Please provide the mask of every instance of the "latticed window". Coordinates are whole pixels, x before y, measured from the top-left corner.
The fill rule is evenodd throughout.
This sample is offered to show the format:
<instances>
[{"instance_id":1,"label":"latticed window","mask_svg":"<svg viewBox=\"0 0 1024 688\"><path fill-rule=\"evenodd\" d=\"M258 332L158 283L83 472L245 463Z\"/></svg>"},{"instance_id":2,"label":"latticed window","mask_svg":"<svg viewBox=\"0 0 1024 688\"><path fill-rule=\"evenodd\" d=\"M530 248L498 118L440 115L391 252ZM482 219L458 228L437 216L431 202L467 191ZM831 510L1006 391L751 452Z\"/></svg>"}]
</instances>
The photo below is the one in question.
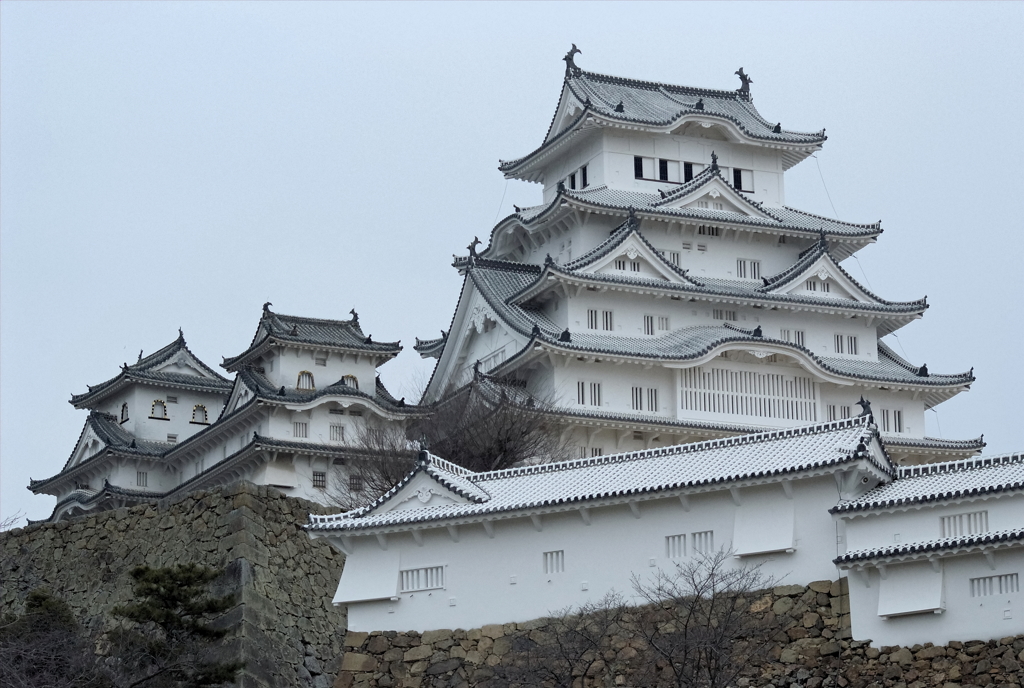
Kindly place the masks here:
<instances>
[{"instance_id":1,"label":"latticed window","mask_svg":"<svg viewBox=\"0 0 1024 688\"><path fill-rule=\"evenodd\" d=\"M208 424L208 415L206 407L203 405L196 405L193 409L191 422L199 424Z\"/></svg>"},{"instance_id":2,"label":"latticed window","mask_svg":"<svg viewBox=\"0 0 1024 688\"><path fill-rule=\"evenodd\" d=\"M308 371L301 371L298 376L296 388L300 390L308 390L310 391L315 390L314 378L312 373Z\"/></svg>"},{"instance_id":3,"label":"latticed window","mask_svg":"<svg viewBox=\"0 0 1024 688\"><path fill-rule=\"evenodd\" d=\"M353 388L357 390L359 389L358 381L356 377L352 375L345 375L342 379L342 384Z\"/></svg>"},{"instance_id":4,"label":"latticed window","mask_svg":"<svg viewBox=\"0 0 1024 688\"><path fill-rule=\"evenodd\" d=\"M344 437L344 426L339 424L331 424L330 427L330 441L335 442L343 442L345 438Z\"/></svg>"},{"instance_id":5,"label":"latticed window","mask_svg":"<svg viewBox=\"0 0 1024 688\"><path fill-rule=\"evenodd\" d=\"M565 563L564 550L543 552L543 570L545 574L559 573L565 571Z\"/></svg>"},{"instance_id":6,"label":"latticed window","mask_svg":"<svg viewBox=\"0 0 1024 688\"><path fill-rule=\"evenodd\" d=\"M312 479L313 487L319 489L326 489L327 485L327 476L326 472L314 471L312 475Z\"/></svg>"},{"instance_id":7,"label":"latticed window","mask_svg":"<svg viewBox=\"0 0 1024 688\"><path fill-rule=\"evenodd\" d=\"M352 492L361 492L364 488L364 482L362 476L358 474L351 474L349 477L349 490Z\"/></svg>"},{"instance_id":8,"label":"latticed window","mask_svg":"<svg viewBox=\"0 0 1024 688\"><path fill-rule=\"evenodd\" d=\"M308 438L308 423L306 422L295 421L293 424L293 438Z\"/></svg>"},{"instance_id":9,"label":"latticed window","mask_svg":"<svg viewBox=\"0 0 1024 688\"><path fill-rule=\"evenodd\" d=\"M165 402L162 400L154 400L151 409L151 418L162 419L167 419L167 410Z\"/></svg>"},{"instance_id":10,"label":"latticed window","mask_svg":"<svg viewBox=\"0 0 1024 688\"><path fill-rule=\"evenodd\" d=\"M137 487L148 487L148 473L145 471L137 471Z\"/></svg>"}]
</instances>

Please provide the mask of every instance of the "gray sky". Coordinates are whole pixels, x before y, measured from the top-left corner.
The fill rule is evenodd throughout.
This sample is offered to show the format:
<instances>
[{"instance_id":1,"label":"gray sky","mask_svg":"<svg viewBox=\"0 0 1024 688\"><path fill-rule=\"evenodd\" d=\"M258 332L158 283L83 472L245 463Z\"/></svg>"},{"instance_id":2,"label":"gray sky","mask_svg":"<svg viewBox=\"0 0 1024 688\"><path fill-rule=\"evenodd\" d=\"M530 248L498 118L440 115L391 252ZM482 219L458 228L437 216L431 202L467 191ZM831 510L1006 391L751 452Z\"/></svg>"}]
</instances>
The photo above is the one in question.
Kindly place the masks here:
<instances>
[{"instance_id":1,"label":"gray sky","mask_svg":"<svg viewBox=\"0 0 1024 688\"><path fill-rule=\"evenodd\" d=\"M945 374L975 367L978 383L928 415L928 434L961 439L985 433L989 453L1024 450L1021 269L1024 227L1017 207L1024 183L1024 138L1021 133L1024 3L776 4L630 4L32 3L6 1L0 9L0 515L49 516L54 499L32 496L24 486L61 470L87 417L67 404L68 397L115 375L121 363L173 341L181 325L192 350L211 366L247 347L265 300L284 313L342 319L355 306L367 331L380 340L402 339L407 349L381 371L393 393L410 396L432 368L412 351L413 336L432 337L448 327L461 282L449 261L516 205L538 204L540 186L502 180L496 161L523 155L538 146L554 112L564 69L561 58L573 41L583 50L576 63L590 71L711 88L735 88L740 65L752 76L755 104L766 118L797 130L828 129L825 150L787 173L787 204L851 221L884 221L882 238L843 265L882 297L899 300L929 296L927 315L888 340L913 362Z\"/></svg>"}]
</instances>

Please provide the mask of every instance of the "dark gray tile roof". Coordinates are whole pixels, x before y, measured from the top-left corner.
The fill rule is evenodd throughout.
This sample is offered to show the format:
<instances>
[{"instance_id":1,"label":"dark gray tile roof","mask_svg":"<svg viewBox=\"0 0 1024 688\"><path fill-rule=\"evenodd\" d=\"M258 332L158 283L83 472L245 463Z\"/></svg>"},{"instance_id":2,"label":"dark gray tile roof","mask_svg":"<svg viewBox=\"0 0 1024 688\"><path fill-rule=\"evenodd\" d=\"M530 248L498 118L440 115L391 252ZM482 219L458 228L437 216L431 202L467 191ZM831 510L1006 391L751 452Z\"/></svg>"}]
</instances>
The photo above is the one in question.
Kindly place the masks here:
<instances>
[{"instance_id":1,"label":"dark gray tile roof","mask_svg":"<svg viewBox=\"0 0 1024 688\"><path fill-rule=\"evenodd\" d=\"M589 281L640 286L662 290L673 290L688 295L702 294L773 303L790 303L802 306L810 305L825 309L835 309L894 314L917 315L929 308L925 298L907 302L897 302L885 300L866 289L844 270L830 253L827 240L820 240L791 267L762 281L695 277L666 260L633 223L627 221L598 246L564 265L559 265L549 261L533 282L511 298L510 302L518 302L552 286L548 275L568 276ZM680 277L684 283L674 283L659 279L613 274L597 274L581 270L612 253L632 235L648 247L663 269ZM772 292L801 275L824 255L835 269L875 303L839 298L820 291L821 296L806 294L781 294Z\"/></svg>"},{"instance_id":2,"label":"dark gray tile roof","mask_svg":"<svg viewBox=\"0 0 1024 688\"><path fill-rule=\"evenodd\" d=\"M121 502L140 503L154 501L163 497L168 493L153 492L144 490L132 490L112 485L105 479L103 487L97 490L89 489L76 489L56 504L51 515L47 520L53 520L59 510L71 503L76 503L84 507L88 507L106 499L114 497L120 498Z\"/></svg>"},{"instance_id":3,"label":"dark gray tile roof","mask_svg":"<svg viewBox=\"0 0 1024 688\"><path fill-rule=\"evenodd\" d=\"M863 459L884 475L891 475L893 469L886 458L879 464L867 448L878 435L867 417L824 424L627 453L480 473L453 470L450 463L428 455L404 481L371 505L335 517L311 517L308 531L354 531L452 519L471 519L528 509L558 509L573 505L585 506L590 500L645 499L666 491L709 486L828 468ZM467 502L394 511L379 510L416 474L431 466L449 482L470 483L479 491Z\"/></svg>"},{"instance_id":4,"label":"dark gray tile roof","mask_svg":"<svg viewBox=\"0 0 1024 688\"><path fill-rule=\"evenodd\" d=\"M163 456L176 446L175 444L137 438L122 427L115 416L96 410L90 412L79 438L91 429L104 445L94 454L84 458L74 466L70 466L74 451L67 459L60 473L42 480L30 480L29 489L35 493L60 478L65 477L80 468L86 468L92 465L91 462L111 451L121 455L158 458ZM75 451L79 446L76 441Z\"/></svg>"},{"instance_id":5,"label":"dark gray tile roof","mask_svg":"<svg viewBox=\"0 0 1024 688\"><path fill-rule=\"evenodd\" d=\"M232 383L205 364L188 349L183 335L179 329L179 337L172 343L145 357L140 357L135 364L125 365L117 376L98 385L90 386L88 392L71 396L70 403L76 407L81 408L93 404L131 383L147 383L168 387L227 394L230 390ZM206 377L159 371L153 369L167 361L182 350L186 351L192 360L211 377Z\"/></svg>"},{"instance_id":6,"label":"dark gray tile roof","mask_svg":"<svg viewBox=\"0 0 1024 688\"><path fill-rule=\"evenodd\" d=\"M444 347L447 341L448 336L447 332L442 331L442 336L438 338L422 340L417 337L414 349L419 353L422 358L439 358L443 352Z\"/></svg>"},{"instance_id":7,"label":"dark gray tile roof","mask_svg":"<svg viewBox=\"0 0 1024 688\"><path fill-rule=\"evenodd\" d=\"M393 397L380 380L376 377L374 393L370 394L348 385L341 380L311 391L298 390L293 387L274 387L261 371L251 366L246 366L238 370L239 380L261 400L277 403L302 404L324 397L335 396L355 398L374 404L385 410L398 413L419 413L423 410L414 404L409 404Z\"/></svg>"},{"instance_id":8,"label":"dark gray tile roof","mask_svg":"<svg viewBox=\"0 0 1024 688\"><path fill-rule=\"evenodd\" d=\"M802 352L825 370L845 377L886 382L900 382L917 386L948 387L963 386L974 381L973 372L950 375L933 374L919 375L919 367L913 366L898 356L882 342L878 343L879 355L877 360L818 356L806 348L777 339L755 336L753 330L747 330L727 324L720 326L695 326L680 328L656 337L631 337L584 331L570 333L571 341L559 341L563 330L541 312L509 302L535 279L540 267L477 259L468 268L468 274L481 294L504 322L522 335L530 336L553 347L583 353L613 355L644 359L681 361L699 358L718 345L729 342L769 343ZM507 367L533 347L526 346L523 351L506 361L502 368Z\"/></svg>"},{"instance_id":9,"label":"dark gray tile roof","mask_svg":"<svg viewBox=\"0 0 1024 688\"><path fill-rule=\"evenodd\" d=\"M1024 527L968 536L943 538L927 541L850 551L834 559L833 562L838 565L848 564L876 559L906 559L920 558L923 554L962 553L974 551L982 551L996 547L1012 546L1024 541Z\"/></svg>"},{"instance_id":10,"label":"dark gray tile roof","mask_svg":"<svg viewBox=\"0 0 1024 688\"><path fill-rule=\"evenodd\" d=\"M558 132L554 120L540 148L519 159L500 162L499 169L507 174L534 158L546 149L567 139L582 126L589 117L598 116L610 122L655 127L666 127L689 115L729 121L750 138L770 144L785 144L810 147L822 144L826 139L824 130L816 132L801 132L782 129L764 119L755 108L749 93L697 88L629 79L583 71L568 77L562 99L569 93L585 106L580 115Z\"/></svg>"},{"instance_id":11,"label":"dark gray tile roof","mask_svg":"<svg viewBox=\"0 0 1024 688\"><path fill-rule=\"evenodd\" d=\"M939 463L900 467L894 481L869 492L858 499L842 503L831 509L831 513L846 513L965 498L980 495L1024 489L1024 454L1017 453L992 457L984 457Z\"/></svg>"},{"instance_id":12,"label":"dark gray tile roof","mask_svg":"<svg viewBox=\"0 0 1024 688\"><path fill-rule=\"evenodd\" d=\"M900 449L922 449L953 452L978 452L986 446L983 435L977 438L965 440L953 440L929 437L916 438L899 435L893 435L883 434L883 439L888 447Z\"/></svg>"},{"instance_id":13,"label":"dark gray tile roof","mask_svg":"<svg viewBox=\"0 0 1024 688\"><path fill-rule=\"evenodd\" d=\"M279 314L271 311L266 303L258 327L249 347L239 355L224 359L221 366L228 369L236 368L265 350L271 343L294 344L327 349L338 349L379 353L386 358L396 356L402 349L400 342L376 342L362 332L357 316L353 310L353 319L343 321L311 318Z\"/></svg>"}]
</instances>

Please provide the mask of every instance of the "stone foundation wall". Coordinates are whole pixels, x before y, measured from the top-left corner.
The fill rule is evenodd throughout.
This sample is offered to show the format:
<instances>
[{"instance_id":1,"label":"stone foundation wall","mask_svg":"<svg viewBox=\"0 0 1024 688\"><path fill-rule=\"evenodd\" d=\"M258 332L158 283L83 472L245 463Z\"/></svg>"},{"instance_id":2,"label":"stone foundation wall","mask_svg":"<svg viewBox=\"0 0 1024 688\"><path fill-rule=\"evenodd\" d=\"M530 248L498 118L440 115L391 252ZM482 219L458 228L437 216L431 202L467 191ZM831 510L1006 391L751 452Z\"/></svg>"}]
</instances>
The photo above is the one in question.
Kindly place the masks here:
<instances>
[{"instance_id":1,"label":"stone foundation wall","mask_svg":"<svg viewBox=\"0 0 1024 688\"><path fill-rule=\"evenodd\" d=\"M238 685L245 687L309 686L328 688L335 678L346 626L345 610L329 604L342 570L343 557L322 540L310 540L300 528L310 512L325 513L323 506L285 496L271 488L242 483L217 490L190 494L171 501L105 512L55 524L38 524L0 534L0 613L20 613L29 590L43 586L68 603L80 622L91 631L100 634L111 621L108 611L131 598L131 569L142 564L157 567L190 562L227 570L214 585L216 594L236 594L240 603L218 621L231 629L225 652L247 662Z\"/></svg>"},{"instance_id":2,"label":"stone foundation wall","mask_svg":"<svg viewBox=\"0 0 1024 688\"><path fill-rule=\"evenodd\" d=\"M945 647L926 646L873 648L868 643L849 640L849 601L846 579L839 581L821 581L805 586L779 586L752 604L752 611L781 618L786 640L774 646L765 662L747 667L736 688L786 687L795 688L950 688L1024 683L1024 636L992 641L954 642ZM471 630L440 630L424 632L350 632L345 639L345 652L334 688L422 688L505 687L503 668L514 664L516 643L545 626L544 620L523 623L487 626ZM576 678L572 688L596 686L639 686L632 679L630 659L645 651L636 639L612 638L597 670Z\"/></svg>"}]
</instances>

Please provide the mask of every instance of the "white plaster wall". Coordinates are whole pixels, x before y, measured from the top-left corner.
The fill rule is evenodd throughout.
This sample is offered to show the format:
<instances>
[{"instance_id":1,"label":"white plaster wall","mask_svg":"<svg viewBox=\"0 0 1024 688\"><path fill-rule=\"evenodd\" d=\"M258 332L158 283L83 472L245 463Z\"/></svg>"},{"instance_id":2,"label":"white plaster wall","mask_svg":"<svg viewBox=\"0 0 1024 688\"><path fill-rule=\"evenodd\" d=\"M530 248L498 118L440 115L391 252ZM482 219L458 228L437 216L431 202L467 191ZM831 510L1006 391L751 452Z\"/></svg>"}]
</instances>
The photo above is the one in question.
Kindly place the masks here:
<instances>
[{"instance_id":1,"label":"white plaster wall","mask_svg":"<svg viewBox=\"0 0 1024 688\"><path fill-rule=\"evenodd\" d=\"M933 540L941 538L940 521L941 517L987 510L989 531L997 531L1021 527L1024 522L1024 494L1019 493L998 498L982 498L955 503L945 502L922 505L902 511L879 513L870 512L865 516L845 516L846 526L847 550L856 550L889 546L895 543L909 543Z\"/></svg>"},{"instance_id":2,"label":"white plaster wall","mask_svg":"<svg viewBox=\"0 0 1024 688\"><path fill-rule=\"evenodd\" d=\"M346 375L353 375L357 378L360 390L372 396L375 390L376 366L377 361L368 356L304 349L289 347L276 347L272 354L265 357L263 364L266 376L275 387L284 386L292 390L297 386L299 372L306 371L312 373L317 390L335 383ZM327 357L326 366L316 365L316 359Z\"/></svg>"},{"instance_id":3,"label":"white plaster wall","mask_svg":"<svg viewBox=\"0 0 1024 688\"><path fill-rule=\"evenodd\" d=\"M881 580L877 569L871 568L861 571L851 571L849 577L852 632L854 640L871 640L874 645L911 645L929 642L942 646L952 640L964 641L976 639L986 640L1024 633L1024 592L971 598L970 579L1017 572L1019 578L1024 578L1024 547L995 552L993 560L996 567L991 568L983 555L979 554L942 558L941 565L945 610L938 614L930 612L882 618L877 615L880 588L888 582Z\"/></svg>"},{"instance_id":4,"label":"white plaster wall","mask_svg":"<svg viewBox=\"0 0 1024 688\"><path fill-rule=\"evenodd\" d=\"M489 538L480 523L458 527L459 542L453 542L445 528L422 529L423 546L417 546L410 534L388 535L386 553L373 536L351 538L350 563L360 558L360 566L386 565L398 550L401 569L445 565L446 589L404 594L396 601L353 602L349 606L349 630L464 628L538 618L567 606L597 600L613 589L629 596L631 575L649 576L658 566L670 570L673 563L666 558L665 536L713 529L716 547L730 545L737 508L726 491L693 496L687 512L676 498L640 502L640 519L635 518L626 505L591 509L589 527L576 511L542 517L543 531L537 532L529 517L494 521L494 539ZM831 475L799 482L793 486L795 513L794 552L749 559L764 562L764 572L789 584L835 578L836 528L827 511L837 500L836 484ZM543 552L556 550L565 551L565 572L547 575L543 573ZM786 500L780 485L756 489L770 492L775 500Z\"/></svg>"},{"instance_id":5,"label":"white plaster wall","mask_svg":"<svg viewBox=\"0 0 1024 688\"><path fill-rule=\"evenodd\" d=\"M122 403L127 402L129 406L129 420L121 425L124 429L139 438L167 442L167 434L176 434L178 443L204 429L206 425L191 423L194 405L206 405L208 423L214 422L220 414L227 395L223 395L139 384L135 384L120 394L114 396L104 402L100 409L120 420ZM153 402L158 399L165 401L169 421L150 418ZM177 403L166 403L168 396L177 396Z\"/></svg>"}]
</instances>

